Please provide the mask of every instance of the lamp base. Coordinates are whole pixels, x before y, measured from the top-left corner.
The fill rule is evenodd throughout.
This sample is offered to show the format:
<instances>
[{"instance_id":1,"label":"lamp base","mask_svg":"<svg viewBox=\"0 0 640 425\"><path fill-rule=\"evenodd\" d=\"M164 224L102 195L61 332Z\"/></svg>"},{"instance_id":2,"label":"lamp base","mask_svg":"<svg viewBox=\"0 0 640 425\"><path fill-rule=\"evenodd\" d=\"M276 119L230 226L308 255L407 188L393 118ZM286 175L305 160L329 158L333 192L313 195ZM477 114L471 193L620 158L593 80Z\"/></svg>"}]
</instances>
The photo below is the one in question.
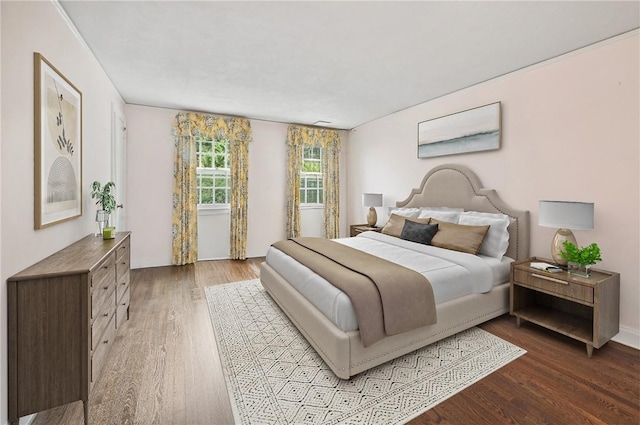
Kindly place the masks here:
<instances>
[{"instance_id":1,"label":"lamp base","mask_svg":"<svg viewBox=\"0 0 640 425\"><path fill-rule=\"evenodd\" d=\"M577 242L573 232L569 229L559 228L553 237L551 244L551 255L555 263L563 266L567 266L567 261L562 258L560 252L564 250L563 242L567 241L577 246Z\"/></svg>"},{"instance_id":2,"label":"lamp base","mask_svg":"<svg viewBox=\"0 0 640 425\"><path fill-rule=\"evenodd\" d=\"M367 223L369 227L376 227L377 219L377 215L376 211L374 207L370 207L369 210L367 217Z\"/></svg>"}]
</instances>

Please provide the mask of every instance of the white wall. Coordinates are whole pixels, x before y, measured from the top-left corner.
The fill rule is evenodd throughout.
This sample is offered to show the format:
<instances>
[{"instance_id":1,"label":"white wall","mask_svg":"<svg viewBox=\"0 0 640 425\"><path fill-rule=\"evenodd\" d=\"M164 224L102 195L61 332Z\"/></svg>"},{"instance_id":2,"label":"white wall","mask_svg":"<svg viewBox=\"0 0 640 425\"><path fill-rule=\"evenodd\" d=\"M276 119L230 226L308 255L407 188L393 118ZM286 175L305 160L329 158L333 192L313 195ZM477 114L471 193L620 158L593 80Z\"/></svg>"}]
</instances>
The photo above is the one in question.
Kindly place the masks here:
<instances>
[{"instance_id":1,"label":"white wall","mask_svg":"<svg viewBox=\"0 0 640 425\"><path fill-rule=\"evenodd\" d=\"M495 189L509 205L531 211L531 254L549 257L549 244L556 230L538 226L538 201L542 199L588 201L595 202L595 230L574 232L581 246L597 241L603 251L603 260L597 267L621 272L621 327L633 333L640 333L639 216L640 115L639 100L639 30L524 70L518 71L382 118L356 128L348 134L348 223L361 223L366 213L360 202L360 193L368 191L383 193L385 208L379 209L379 224L387 220L386 208L407 197L429 169L444 163L462 163L476 171L485 187ZM502 101L502 145L501 150L417 160L417 124L422 121L498 101Z\"/></svg>"},{"instance_id":2,"label":"white wall","mask_svg":"<svg viewBox=\"0 0 640 425\"><path fill-rule=\"evenodd\" d=\"M126 105L128 155L127 178L128 200L128 226L132 233L132 268L161 266L171 264L171 230L174 144L172 133L173 118L180 111L175 110L132 105ZM251 257L264 256L270 244L285 237L286 181L286 133L288 124L251 120L253 138L249 146L249 199L247 255ZM229 258L229 217L227 212L215 211L200 214L198 219L199 233L199 259ZM321 210L302 210L303 234L309 236L320 236L319 221L322 217ZM344 205L347 178L341 178L341 197ZM342 213L341 233L346 234L346 213ZM341 175L346 173L344 166L346 161L342 153ZM346 131L342 135L346 140Z\"/></svg>"},{"instance_id":3,"label":"white wall","mask_svg":"<svg viewBox=\"0 0 640 425\"><path fill-rule=\"evenodd\" d=\"M0 423L5 424L8 418L6 393L7 385L6 307L6 278L94 231L95 206L90 198L88 182L109 180L111 167L110 116L112 103L122 110L125 104L96 60L76 37L60 14L55 4L50 2L0 2L1 18L2 93L1 156L1 182L0 195L2 241L0 250L2 283L0 294L0 380ZM83 217L34 231L34 171L33 52L40 52L83 93Z\"/></svg>"}]
</instances>

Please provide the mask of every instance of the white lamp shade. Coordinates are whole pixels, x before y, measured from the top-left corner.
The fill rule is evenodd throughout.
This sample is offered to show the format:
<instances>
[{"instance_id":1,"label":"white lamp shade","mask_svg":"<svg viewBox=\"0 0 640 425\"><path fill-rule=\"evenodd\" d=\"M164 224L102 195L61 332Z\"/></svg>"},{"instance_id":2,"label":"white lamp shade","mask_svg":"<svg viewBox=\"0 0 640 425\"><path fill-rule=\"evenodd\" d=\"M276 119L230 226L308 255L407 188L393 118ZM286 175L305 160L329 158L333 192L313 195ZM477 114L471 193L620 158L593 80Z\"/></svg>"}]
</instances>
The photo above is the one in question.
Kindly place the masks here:
<instances>
[{"instance_id":1,"label":"white lamp shade","mask_svg":"<svg viewBox=\"0 0 640 425\"><path fill-rule=\"evenodd\" d=\"M590 230L594 228L594 203L558 201L551 201L541 200L539 203L539 225L545 227L560 228L578 230Z\"/></svg>"},{"instance_id":2,"label":"white lamp shade","mask_svg":"<svg viewBox=\"0 0 640 425\"><path fill-rule=\"evenodd\" d=\"M383 204L383 196L382 194L370 193L363 193L362 196L362 205L366 207L381 207Z\"/></svg>"}]
</instances>

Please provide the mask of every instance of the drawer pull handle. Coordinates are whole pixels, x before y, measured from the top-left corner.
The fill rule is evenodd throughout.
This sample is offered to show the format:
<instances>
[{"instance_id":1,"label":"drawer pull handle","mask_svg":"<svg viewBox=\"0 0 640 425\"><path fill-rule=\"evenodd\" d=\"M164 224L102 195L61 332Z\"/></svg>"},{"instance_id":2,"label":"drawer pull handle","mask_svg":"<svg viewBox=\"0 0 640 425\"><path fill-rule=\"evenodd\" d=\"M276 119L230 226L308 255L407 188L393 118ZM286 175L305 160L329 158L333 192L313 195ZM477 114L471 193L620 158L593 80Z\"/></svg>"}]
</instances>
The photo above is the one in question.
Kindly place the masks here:
<instances>
[{"instance_id":1,"label":"drawer pull handle","mask_svg":"<svg viewBox=\"0 0 640 425\"><path fill-rule=\"evenodd\" d=\"M126 303L122 303L123 306L126 306Z\"/></svg>"},{"instance_id":2,"label":"drawer pull handle","mask_svg":"<svg viewBox=\"0 0 640 425\"><path fill-rule=\"evenodd\" d=\"M108 317L108 313L106 313L102 315L105 317Z\"/></svg>"},{"instance_id":3,"label":"drawer pull handle","mask_svg":"<svg viewBox=\"0 0 640 425\"><path fill-rule=\"evenodd\" d=\"M563 280L557 279L542 275L533 273L532 276L538 278L549 281L565 285L566 285L570 284L568 282Z\"/></svg>"},{"instance_id":4,"label":"drawer pull handle","mask_svg":"<svg viewBox=\"0 0 640 425\"><path fill-rule=\"evenodd\" d=\"M109 267L110 266L107 265L103 266L103 269L108 269Z\"/></svg>"},{"instance_id":5,"label":"drawer pull handle","mask_svg":"<svg viewBox=\"0 0 640 425\"><path fill-rule=\"evenodd\" d=\"M103 341L104 344L108 344L109 340L108 339L106 340Z\"/></svg>"}]
</instances>

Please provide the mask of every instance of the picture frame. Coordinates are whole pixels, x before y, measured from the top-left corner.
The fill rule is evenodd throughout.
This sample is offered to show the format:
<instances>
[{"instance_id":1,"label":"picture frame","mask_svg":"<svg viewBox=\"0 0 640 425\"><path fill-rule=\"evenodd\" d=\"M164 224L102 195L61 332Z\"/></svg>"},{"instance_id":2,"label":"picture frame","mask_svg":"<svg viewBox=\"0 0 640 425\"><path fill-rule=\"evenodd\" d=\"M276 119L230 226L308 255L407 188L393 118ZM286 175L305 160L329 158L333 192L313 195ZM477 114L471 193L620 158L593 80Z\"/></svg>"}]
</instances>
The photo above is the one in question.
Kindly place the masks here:
<instances>
[{"instance_id":1,"label":"picture frame","mask_svg":"<svg viewBox=\"0 0 640 425\"><path fill-rule=\"evenodd\" d=\"M501 144L501 101L418 123L418 158L427 158L448 155L499 149Z\"/></svg>"},{"instance_id":2,"label":"picture frame","mask_svg":"<svg viewBox=\"0 0 640 425\"><path fill-rule=\"evenodd\" d=\"M34 229L41 229L62 222L82 216L82 94L78 88L38 52L34 52Z\"/></svg>"}]
</instances>

